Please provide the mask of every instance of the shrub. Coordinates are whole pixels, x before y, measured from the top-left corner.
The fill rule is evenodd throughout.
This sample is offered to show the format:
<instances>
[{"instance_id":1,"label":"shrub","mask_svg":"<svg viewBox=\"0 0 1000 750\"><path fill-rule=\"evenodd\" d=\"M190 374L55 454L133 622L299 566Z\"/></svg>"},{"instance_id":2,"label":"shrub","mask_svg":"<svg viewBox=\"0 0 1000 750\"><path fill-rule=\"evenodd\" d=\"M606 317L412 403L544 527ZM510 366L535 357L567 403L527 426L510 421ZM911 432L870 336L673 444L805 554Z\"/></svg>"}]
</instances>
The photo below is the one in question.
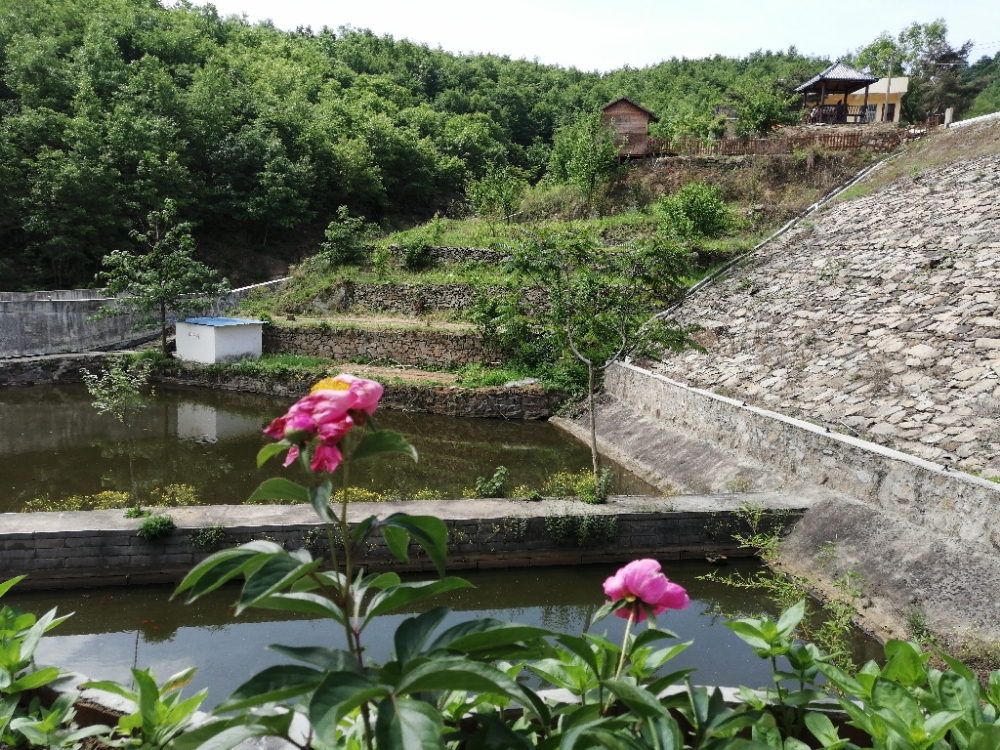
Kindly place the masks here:
<instances>
[{"instance_id":1,"label":"shrub","mask_svg":"<svg viewBox=\"0 0 1000 750\"><path fill-rule=\"evenodd\" d=\"M477 477L475 485L477 495L482 498L501 498L505 497L506 487L509 477L509 470L503 466L498 466L494 473L489 479L482 477Z\"/></svg>"},{"instance_id":2,"label":"shrub","mask_svg":"<svg viewBox=\"0 0 1000 750\"><path fill-rule=\"evenodd\" d=\"M735 225L735 219L732 212L722 199L719 188L704 182L692 182L683 186L673 195L660 196L655 210L659 216L662 230L669 234L689 238L698 237L715 238L732 229Z\"/></svg>"},{"instance_id":3,"label":"shrub","mask_svg":"<svg viewBox=\"0 0 1000 750\"><path fill-rule=\"evenodd\" d=\"M363 260L365 249L377 230L376 225L366 222L364 217L351 217L346 206L340 206L337 210L337 219L330 222L325 232L326 241L321 244L322 251L316 256L320 261L331 268L343 265L358 264Z\"/></svg>"},{"instance_id":4,"label":"shrub","mask_svg":"<svg viewBox=\"0 0 1000 750\"><path fill-rule=\"evenodd\" d=\"M176 526L172 517L168 515L148 517L140 523L137 531L137 535L149 541L156 541L168 536L173 532Z\"/></svg>"}]
</instances>

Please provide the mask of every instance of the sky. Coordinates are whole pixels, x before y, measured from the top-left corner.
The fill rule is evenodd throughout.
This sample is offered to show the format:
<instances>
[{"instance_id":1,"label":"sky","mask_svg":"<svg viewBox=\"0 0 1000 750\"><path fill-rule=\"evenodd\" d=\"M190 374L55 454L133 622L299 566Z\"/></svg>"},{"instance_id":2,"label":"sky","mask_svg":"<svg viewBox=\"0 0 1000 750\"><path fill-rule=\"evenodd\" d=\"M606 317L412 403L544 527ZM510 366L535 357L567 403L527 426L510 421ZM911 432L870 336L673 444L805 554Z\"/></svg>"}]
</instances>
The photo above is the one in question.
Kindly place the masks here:
<instances>
[{"instance_id":1,"label":"sky","mask_svg":"<svg viewBox=\"0 0 1000 750\"><path fill-rule=\"evenodd\" d=\"M995 0L842 0L537 0L360 0L213 0L222 15L245 14L250 21L271 20L278 28L354 26L454 52L487 52L589 70L607 71L625 66L642 67L673 57L699 58L717 54L742 57L758 49L778 51L794 46L802 53L834 58L873 40L882 30L895 34L915 20L924 24L942 16L948 22L950 42L956 47L970 38L977 43L970 60L1000 52L1000 3Z\"/></svg>"}]
</instances>

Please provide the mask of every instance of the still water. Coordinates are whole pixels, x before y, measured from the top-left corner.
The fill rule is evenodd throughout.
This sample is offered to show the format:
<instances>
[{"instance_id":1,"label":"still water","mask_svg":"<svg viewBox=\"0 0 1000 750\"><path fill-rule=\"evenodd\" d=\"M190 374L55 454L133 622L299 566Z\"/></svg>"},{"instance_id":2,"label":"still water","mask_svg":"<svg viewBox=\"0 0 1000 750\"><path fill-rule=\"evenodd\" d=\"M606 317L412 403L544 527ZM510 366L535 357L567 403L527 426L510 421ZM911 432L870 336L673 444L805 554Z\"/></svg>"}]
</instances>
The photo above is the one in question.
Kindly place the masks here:
<instances>
[{"instance_id":1,"label":"still water","mask_svg":"<svg viewBox=\"0 0 1000 750\"><path fill-rule=\"evenodd\" d=\"M190 605L168 601L173 587L152 586L63 592L29 592L4 596L3 603L40 613L57 606L60 612L77 612L42 640L37 661L75 670L96 679L114 679L129 684L131 666L152 667L160 679L192 665L199 667L191 689L209 688L208 707L217 704L259 669L288 660L266 649L267 644L344 647L342 627L325 620L299 619L268 611L249 611L235 619L231 608L239 589L231 586ZM462 572L477 588L452 592L422 605L424 609L444 603L454 610L441 629L478 616L531 624L577 635L590 629L620 643L625 621L613 616L588 627L592 615L605 601L601 585L617 566L589 565L585 566ZM697 579L711 569L706 563L685 562L663 565L666 575L686 588L693 602L688 610L666 612L657 623L676 632L682 641L694 640L693 645L667 664L670 671L695 666L694 684L764 686L770 679L769 667L723 625L725 615L776 614L757 594ZM389 659L394 629L408 614L379 617L365 632L366 655L376 663ZM875 657L876 644L859 635L854 642L854 659L860 663ZM758 563L738 560L727 569L751 574Z\"/></svg>"},{"instance_id":2,"label":"still water","mask_svg":"<svg viewBox=\"0 0 1000 750\"><path fill-rule=\"evenodd\" d=\"M198 504L235 504L243 502L264 478L282 473L278 460L255 470L255 454L267 441L260 429L287 409L295 399L197 389L156 387L145 408L133 417L131 429L136 483L141 501L155 488L178 484L194 486ZM59 509L61 499L76 495L87 496L110 490L129 491L131 484L125 428L110 415L98 415L84 386L41 386L26 388L0 388L0 512L20 511L41 497L46 508ZM587 447L545 422L466 419L385 411L376 415L377 427L401 432L419 451L418 464L396 456L352 468L351 484L381 493L395 490L405 494L429 488L456 499L481 476L490 476L499 464L510 469L510 486L527 485L537 490L553 472L580 470L590 465ZM657 494L655 489L623 470L617 470L614 491L624 494Z\"/></svg>"}]
</instances>

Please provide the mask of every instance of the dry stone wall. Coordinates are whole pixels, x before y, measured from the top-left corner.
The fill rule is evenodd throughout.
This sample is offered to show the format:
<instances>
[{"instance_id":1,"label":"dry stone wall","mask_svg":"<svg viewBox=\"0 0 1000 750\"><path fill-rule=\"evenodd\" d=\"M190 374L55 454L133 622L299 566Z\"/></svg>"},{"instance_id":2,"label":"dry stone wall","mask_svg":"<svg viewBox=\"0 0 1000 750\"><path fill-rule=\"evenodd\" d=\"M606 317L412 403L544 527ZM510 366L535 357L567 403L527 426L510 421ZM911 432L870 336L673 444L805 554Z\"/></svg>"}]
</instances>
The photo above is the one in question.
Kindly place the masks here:
<instances>
[{"instance_id":1,"label":"dry stone wall","mask_svg":"<svg viewBox=\"0 0 1000 750\"><path fill-rule=\"evenodd\" d=\"M433 311L459 312L474 307L477 297L477 289L462 283L438 284L361 284L350 282L342 282L316 298L311 303L313 310L322 313L343 312L351 310L387 313L411 316ZM530 304L541 304L545 298L543 290L529 289L523 293ZM492 287L485 290L485 294L499 294L504 290Z\"/></svg>"},{"instance_id":2,"label":"dry stone wall","mask_svg":"<svg viewBox=\"0 0 1000 750\"><path fill-rule=\"evenodd\" d=\"M386 360L405 365L446 367L459 366L475 362L489 362L496 358L483 344L481 337L471 332L456 332L433 329L395 329L391 328L371 329L355 327L334 327L271 325L264 327L263 351L325 357L342 361L362 357L375 362Z\"/></svg>"},{"instance_id":3,"label":"dry stone wall","mask_svg":"<svg viewBox=\"0 0 1000 750\"><path fill-rule=\"evenodd\" d=\"M994 477L1000 473L1000 156L988 156L923 171L900 180L879 192L835 205L806 226L770 245L749 264L733 270L725 280L704 288L683 303L680 319L703 327L700 337L708 352L671 355L653 369L673 379L806 419L928 460L948 462Z\"/></svg>"}]
</instances>

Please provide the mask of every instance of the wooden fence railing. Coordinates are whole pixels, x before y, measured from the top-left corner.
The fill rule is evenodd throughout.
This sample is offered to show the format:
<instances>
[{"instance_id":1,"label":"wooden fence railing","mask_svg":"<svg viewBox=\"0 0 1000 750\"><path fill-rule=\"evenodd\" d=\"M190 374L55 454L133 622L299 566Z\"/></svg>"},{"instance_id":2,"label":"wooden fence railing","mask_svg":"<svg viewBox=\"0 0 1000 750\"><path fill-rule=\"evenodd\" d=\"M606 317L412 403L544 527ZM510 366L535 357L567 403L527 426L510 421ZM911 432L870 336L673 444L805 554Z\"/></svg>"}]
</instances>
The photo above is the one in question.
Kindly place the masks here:
<instances>
[{"instance_id":1,"label":"wooden fence railing","mask_svg":"<svg viewBox=\"0 0 1000 750\"><path fill-rule=\"evenodd\" d=\"M844 133L824 133L796 136L753 139L724 139L709 141L693 139L666 140L650 138L647 151L647 155L716 156L733 156L757 154L786 154L815 147L825 150L887 150L899 145L903 138L902 134L895 131L882 131L877 133L850 132Z\"/></svg>"}]
</instances>

